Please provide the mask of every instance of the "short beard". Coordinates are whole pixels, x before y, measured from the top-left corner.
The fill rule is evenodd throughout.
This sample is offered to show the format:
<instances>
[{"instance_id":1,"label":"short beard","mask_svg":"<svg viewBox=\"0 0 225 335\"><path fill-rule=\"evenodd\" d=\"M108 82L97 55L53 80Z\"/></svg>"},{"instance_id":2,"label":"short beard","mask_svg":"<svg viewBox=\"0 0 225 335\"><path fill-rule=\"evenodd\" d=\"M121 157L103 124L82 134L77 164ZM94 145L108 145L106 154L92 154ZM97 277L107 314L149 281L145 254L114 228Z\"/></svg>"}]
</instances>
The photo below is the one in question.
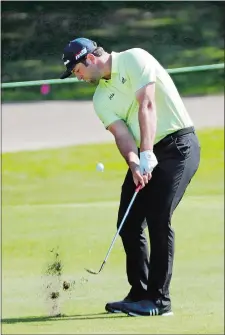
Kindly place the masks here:
<instances>
[{"instance_id":1,"label":"short beard","mask_svg":"<svg viewBox=\"0 0 225 335\"><path fill-rule=\"evenodd\" d=\"M93 79L89 80L89 83L95 85L99 84L100 79Z\"/></svg>"}]
</instances>

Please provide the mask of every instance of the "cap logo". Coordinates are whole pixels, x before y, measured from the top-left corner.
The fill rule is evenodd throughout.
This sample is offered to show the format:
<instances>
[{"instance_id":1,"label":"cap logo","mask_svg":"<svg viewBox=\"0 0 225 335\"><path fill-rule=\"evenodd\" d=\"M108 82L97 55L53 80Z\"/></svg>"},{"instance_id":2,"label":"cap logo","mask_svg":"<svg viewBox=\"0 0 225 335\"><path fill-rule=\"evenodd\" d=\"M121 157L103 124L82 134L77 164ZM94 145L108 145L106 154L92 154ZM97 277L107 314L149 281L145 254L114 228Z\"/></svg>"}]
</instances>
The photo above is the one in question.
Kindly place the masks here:
<instances>
[{"instance_id":1,"label":"cap logo","mask_svg":"<svg viewBox=\"0 0 225 335\"><path fill-rule=\"evenodd\" d=\"M87 48L86 47L82 49L79 53L75 54L75 59L77 60L87 53Z\"/></svg>"}]
</instances>

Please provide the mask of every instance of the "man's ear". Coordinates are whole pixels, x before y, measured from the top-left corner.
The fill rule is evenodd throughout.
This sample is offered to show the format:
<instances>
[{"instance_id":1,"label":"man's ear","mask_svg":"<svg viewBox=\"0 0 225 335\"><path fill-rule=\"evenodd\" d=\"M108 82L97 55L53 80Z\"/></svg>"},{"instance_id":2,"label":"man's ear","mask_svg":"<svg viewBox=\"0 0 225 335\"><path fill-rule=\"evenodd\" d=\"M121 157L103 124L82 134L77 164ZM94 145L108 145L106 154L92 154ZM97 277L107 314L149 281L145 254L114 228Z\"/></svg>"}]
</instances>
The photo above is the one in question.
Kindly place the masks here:
<instances>
[{"instance_id":1,"label":"man's ear","mask_svg":"<svg viewBox=\"0 0 225 335\"><path fill-rule=\"evenodd\" d=\"M96 63L96 59L94 55L90 53L88 54L87 54L86 58L90 63L95 64Z\"/></svg>"}]
</instances>

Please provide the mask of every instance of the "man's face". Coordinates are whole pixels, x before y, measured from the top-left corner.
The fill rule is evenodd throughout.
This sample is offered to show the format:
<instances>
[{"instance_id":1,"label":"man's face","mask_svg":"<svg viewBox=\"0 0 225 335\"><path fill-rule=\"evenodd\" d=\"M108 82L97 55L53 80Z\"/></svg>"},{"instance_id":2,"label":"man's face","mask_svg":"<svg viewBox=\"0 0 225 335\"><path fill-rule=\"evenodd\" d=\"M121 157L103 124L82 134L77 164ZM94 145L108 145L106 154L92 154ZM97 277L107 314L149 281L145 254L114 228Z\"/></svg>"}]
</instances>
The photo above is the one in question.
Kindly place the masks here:
<instances>
[{"instance_id":1,"label":"man's face","mask_svg":"<svg viewBox=\"0 0 225 335\"><path fill-rule=\"evenodd\" d=\"M94 57L87 58L86 61L86 65L82 63L78 63L73 69L72 72L78 79L79 80L83 80L90 83L97 84L101 78L101 73L97 65L95 60L95 56L91 55Z\"/></svg>"}]
</instances>

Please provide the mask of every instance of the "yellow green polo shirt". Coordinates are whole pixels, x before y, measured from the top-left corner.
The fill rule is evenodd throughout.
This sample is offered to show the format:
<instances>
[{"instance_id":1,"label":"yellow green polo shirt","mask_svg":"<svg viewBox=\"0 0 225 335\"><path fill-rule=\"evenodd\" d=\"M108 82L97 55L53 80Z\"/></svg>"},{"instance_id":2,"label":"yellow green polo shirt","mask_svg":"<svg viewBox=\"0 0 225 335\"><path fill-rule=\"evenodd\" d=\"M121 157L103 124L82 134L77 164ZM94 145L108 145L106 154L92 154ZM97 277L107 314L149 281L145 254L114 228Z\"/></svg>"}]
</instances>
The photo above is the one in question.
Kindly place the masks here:
<instances>
[{"instance_id":1,"label":"yellow green polo shirt","mask_svg":"<svg viewBox=\"0 0 225 335\"><path fill-rule=\"evenodd\" d=\"M151 54L140 48L134 48L118 53L112 51L112 64L111 79L107 80L101 79L94 94L93 99L94 108L96 113L106 128L115 121L119 120L123 120L132 134L138 147L140 147L140 130L138 116L139 105L134 93L149 83L155 83L155 96L157 119L157 126L155 140L156 143L169 134L185 127L193 126L193 123L171 78L168 73Z\"/></svg>"}]
</instances>

